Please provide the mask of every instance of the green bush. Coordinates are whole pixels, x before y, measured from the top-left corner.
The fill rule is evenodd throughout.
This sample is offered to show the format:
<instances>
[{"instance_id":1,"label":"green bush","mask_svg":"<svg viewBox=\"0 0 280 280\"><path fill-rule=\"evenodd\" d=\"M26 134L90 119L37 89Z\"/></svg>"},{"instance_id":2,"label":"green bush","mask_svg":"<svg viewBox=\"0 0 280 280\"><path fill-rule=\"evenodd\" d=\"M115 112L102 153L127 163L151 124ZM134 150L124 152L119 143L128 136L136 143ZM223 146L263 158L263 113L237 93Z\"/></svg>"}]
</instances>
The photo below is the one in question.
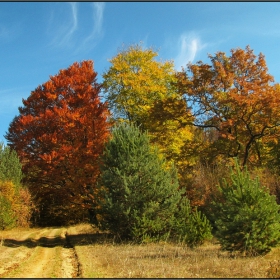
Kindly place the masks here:
<instances>
[{"instance_id":1,"label":"green bush","mask_svg":"<svg viewBox=\"0 0 280 280\"><path fill-rule=\"evenodd\" d=\"M15 151L10 149L8 146L4 146L3 142L0 142L0 181L11 181L18 187L20 184L23 177L22 168L22 166L20 162L16 152Z\"/></svg>"},{"instance_id":2,"label":"green bush","mask_svg":"<svg viewBox=\"0 0 280 280\"><path fill-rule=\"evenodd\" d=\"M122 239L127 238L136 241L146 242L170 238L182 241L193 247L201 244L207 239L212 237L210 224L206 217L197 210L192 211L185 190L179 190L178 184L177 173L175 168L168 169L163 158L154 147L150 145L149 138L147 133L142 133L137 127L123 124L113 129L112 138L107 144L102 159L101 174L95 194L94 209L96 216L93 222L103 230L109 230Z\"/></svg>"},{"instance_id":3,"label":"green bush","mask_svg":"<svg viewBox=\"0 0 280 280\"><path fill-rule=\"evenodd\" d=\"M225 179L220 185L221 200L213 203L215 211L215 217L217 229L217 236L223 249L230 251L239 251L248 254L264 254L270 251L272 247L277 246L280 241L280 217L279 212L280 206L276 204L275 196L271 196L265 188L260 186L258 178L252 180L247 169L242 172L236 160L235 165L236 171L231 170L231 184L227 183Z\"/></svg>"},{"instance_id":4,"label":"green bush","mask_svg":"<svg viewBox=\"0 0 280 280\"><path fill-rule=\"evenodd\" d=\"M201 245L207 240L212 238L211 230L212 228L209 221L204 214L203 214L195 208L194 211L192 211L189 200L185 197L183 197L180 202L178 207L175 213L175 217L173 227L172 235L178 240L187 244L191 247L195 247Z\"/></svg>"},{"instance_id":5,"label":"green bush","mask_svg":"<svg viewBox=\"0 0 280 280\"><path fill-rule=\"evenodd\" d=\"M95 195L94 210L96 214L96 218L94 221L100 228L108 230L122 238L132 239L136 241L147 241L163 239L167 238L172 226L174 218L174 214L181 196L182 192L178 190L178 182L176 168L167 169L165 162L154 147L150 146L148 133L143 133L136 127L132 125L121 124L113 129L112 134L112 138L107 144L102 158L101 174Z\"/></svg>"},{"instance_id":6,"label":"green bush","mask_svg":"<svg viewBox=\"0 0 280 280\"><path fill-rule=\"evenodd\" d=\"M15 226L16 222L14 212L12 209L12 205L10 201L4 197L5 196L0 195L0 229L3 230L11 228Z\"/></svg>"},{"instance_id":7,"label":"green bush","mask_svg":"<svg viewBox=\"0 0 280 280\"><path fill-rule=\"evenodd\" d=\"M27 188L25 188L21 185L21 181L23 177L22 173L21 166L19 159L15 151L6 146L2 143L0 143L0 226L2 229L11 228L15 226L28 227L31 214L31 196Z\"/></svg>"}]
</instances>

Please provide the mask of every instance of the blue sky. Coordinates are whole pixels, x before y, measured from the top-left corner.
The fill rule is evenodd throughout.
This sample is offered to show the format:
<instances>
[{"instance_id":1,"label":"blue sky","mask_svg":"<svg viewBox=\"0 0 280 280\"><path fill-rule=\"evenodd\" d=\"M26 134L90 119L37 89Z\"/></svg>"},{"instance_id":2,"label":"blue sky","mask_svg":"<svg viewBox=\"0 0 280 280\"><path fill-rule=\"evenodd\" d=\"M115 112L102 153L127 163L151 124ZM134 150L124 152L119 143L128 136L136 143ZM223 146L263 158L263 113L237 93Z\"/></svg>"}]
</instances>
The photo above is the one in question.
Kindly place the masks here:
<instances>
[{"instance_id":1,"label":"blue sky","mask_svg":"<svg viewBox=\"0 0 280 280\"><path fill-rule=\"evenodd\" d=\"M104 2L0 2L0 140L5 142L4 135L7 131L10 123L18 113L18 107L22 105L22 98L26 99L37 86L47 81L50 75L56 75L60 69L66 68L74 62L90 59L94 61L95 69L98 73L98 81L102 82L102 75L110 66L108 60L117 54L123 44L128 45L143 42L144 47L154 47L159 53L159 58L166 60L174 60L175 66L178 71L190 61L194 63L199 60L209 62L207 55L222 51L229 55L232 48L245 48L248 44L257 55L261 52L265 55L270 75L274 76L276 82L280 82L280 2Z\"/></svg>"}]
</instances>

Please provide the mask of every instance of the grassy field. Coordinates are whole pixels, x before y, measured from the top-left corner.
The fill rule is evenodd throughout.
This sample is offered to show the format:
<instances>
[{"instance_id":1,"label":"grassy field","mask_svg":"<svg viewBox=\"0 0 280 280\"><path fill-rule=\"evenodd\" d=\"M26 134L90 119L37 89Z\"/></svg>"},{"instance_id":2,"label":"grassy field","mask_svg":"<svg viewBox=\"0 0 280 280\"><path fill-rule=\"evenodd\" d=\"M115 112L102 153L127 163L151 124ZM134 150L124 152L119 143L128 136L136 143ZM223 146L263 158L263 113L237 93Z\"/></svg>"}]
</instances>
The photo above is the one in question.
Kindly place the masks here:
<instances>
[{"instance_id":1,"label":"grassy field","mask_svg":"<svg viewBox=\"0 0 280 280\"><path fill-rule=\"evenodd\" d=\"M59 227L53 228L14 229L7 231L0 231L0 278L29 278L33 277L40 278L140 278L267 278L280 278L280 247L274 248L271 252L264 256L247 257L230 254L220 250L219 244L214 240L194 249L189 248L183 244L178 244L166 242L146 244L118 243L107 233L102 233L88 224L82 224L65 228Z\"/></svg>"},{"instance_id":2,"label":"grassy field","mask_svg":"<svg viewBox=\"0 0 280 280\"><path fill-rule=\"evenodd\" d=\"M162 277L167 278L262 278L270 277L271 278L280 278L280 248L274 248L271 252L264 256L248 257L234 256L226 252L221 251L218 243L213 241L195 249L191 249L186 246L177 244L165 243L143 244L139 245L124 243L120 244L113 241L108 235L99 233L89 225L79 225L68 229L69 237L75 248L83 277L90 278L152 278Z\"/></svg>"}]
</instances>

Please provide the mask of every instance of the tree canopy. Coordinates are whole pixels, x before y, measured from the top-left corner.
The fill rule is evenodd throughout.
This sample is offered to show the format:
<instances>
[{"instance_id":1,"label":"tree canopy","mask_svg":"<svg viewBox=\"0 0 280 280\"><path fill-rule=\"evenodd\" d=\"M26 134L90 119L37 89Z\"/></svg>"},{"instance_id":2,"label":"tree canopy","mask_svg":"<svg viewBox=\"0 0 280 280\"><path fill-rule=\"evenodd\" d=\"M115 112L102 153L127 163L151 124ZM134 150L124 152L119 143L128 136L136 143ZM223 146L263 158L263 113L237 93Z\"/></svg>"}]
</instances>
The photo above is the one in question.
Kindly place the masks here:
<instances>
[{"instance_id":1,"label":"tree canopy","mask_svg":"<svg viewBox=\"0 0 280 280\"><path fill-rule=\"evenodd\" d=\"M271 83L275 80L268 72L264 55L260 53L257 57L248 45L245 50L239 48L231 50L231 57L222 52L217 52L214 56L209 55L212 64L207 64L200 61L196 64L188 64L187 69L177 74L179 87L182 93L185 94L189 104L195 117L194 125L211 131L213 129L217 132L214 141L210 141L210 148L213 158L222 153L228 157L240 157L243 166L249 162L253 163L265 161L268 152L266 144L276 137L280 123L279 120L279 110L280 100L279 87Z\"/></svg>"},{"instance_id":2,"label":"tree canopy","mask_svg":"<svg viewBox=\"0 0 280 280\"><path fill-rule=\"evenodd\" d=\"M93 69L93 62L89 60L80 63L76 62L67 69L60 70L58 74L50 77L50 80L37 87L23 103L24 106L19 108L19 115L14 118L5 137L8 141L8 145L17 152L22 163L26 181L32 193L44 208L51 208L55 205L61 209L67 205L75 208L86 204L87 197L85 188L94 184L99 173L98 158L103 149L104 144L109 134L109 125L107 121L109 114L106 104L101 102L99 95L101 86L96 82L97 73Z\"/></svg>"},{"instance_id":3,"label":"tree canopy","mask_svg":"<svg viewBox=\"0 0 280 280\"><path fill-rule=\"evenodd\" d=\"M114 114L115 118L125 118L139 125L145 125L145 123L149 114L149 110L157 100L161 100L165 97L170 96L174 93L174 86L172 89L172 84L175 80L173 65L171 61L160 62L155 59L158 55L152 48L148 49L143 49L141 45L132 45L122 50L114 57L110 61L112 66L103 75L104 80L103 85L110 108Z\"/></svg>"},{"instance_id":4,"label":"tree canopy","mask_svg":"<svg viewBox=\"0 0 280 280\"><path fill-rule=\"evenodd\" d=\"M103 84L107 99L115 120L129 121L140 127L142 131L148 130L152 143L157 144L168 161L177 163L175 165L186 164L186 159L182 155L182 148L193 139L193 132L190 125L192 118L188 109L186 102L179 93L177 85L177 79L175 75L174 63L171 61L165 61L157 60L158 53L151 48L145 49L140 45L133 45L122 50L114 57L110 60L111 64L110 69L103 74L104 81Z\"/></svg>"},{"instance_id":5,"label":"tree canopy","mask_svg":"<svg viewBox=\"0 0 280 280\"><path fill-rule=\"evenodd\" d=\"M167 171L174 166L178 172L178 187L175 191L185 199L174 213L173 233L178 236L184 235L192 243L198 243L209 235L210 227L207 220L199 211L205 214L213 222L211 201L220 195L217 185L221 176L230 181L228 166L233 166L233 158L238 158L242 169L247 166L252 174L261 174L260 182L268 181L269 194L275 194L279 200L280 145L279 141L280 131L280 87L269 73L263 53L255 55L251 47L232 49L229 55L220 51L213 55L208 55L210 62L190 63L180 71L175 71L173 61L164 61L158 58L158 52L151 48L144 48L141 43L122 48L110 61L111 65L103 74L103 83L96 82L97 73L93 70L93 60L76 62L68 68L64 69L34 90L19 109L19 115L14 118L6 135L11 154L2 153L0 181L5 177L12 179L2 184L2 189L14 188L22 178L12 167L21 165L24 174L23 181L29 188L36 206L34 218L54 224L76 223L84 220L88 209L93 217L95 210L106 219L111 216L112 226L103 225L113 231L118 222L114 216L121 205L110 205L116 193L126 203L123 209L124 214L130 213L131 199L137 202L135 211L142 214L140 199L147 200L140 192L144 187L145 195L152 195L158 191L169 191L168 186L151 182L152 178L156 183L160 175L169 187L174 187L173 177ZM12 194L3 198L3 207L13 214ZM150 155L147 150L157 149L157 157L166 160L164 166L155 160L155 154ZM16 152L20 161L5 162L4 158ZM140 229L135 226L129 234L143 236ZM113 171L112 163L120 163L118 177ZM197 240L196 233L202 226L205 230ZM146 221L157 221L153 226L161 224L153 215ZM96 208L92 208L102 193L103 197ZM134 225L139 225L144 221L138 216ZM9 215L3 215L2 220L9 224ZM140 137L140 133L149 138L148 144ZM154 206L145 204L150 210L158 207L156 201ZM138 131L135 135L129 134L136 126ZM157 168L156 176L149 172ZM127 229L125 222L123 228L124 236ZM131 127L122 130L123 124ZM120 179L120 169L124 172ZM132 164L128 161L134 156ZM189 217L189 212L196 213Z\"/></svg>"}]
</instances>

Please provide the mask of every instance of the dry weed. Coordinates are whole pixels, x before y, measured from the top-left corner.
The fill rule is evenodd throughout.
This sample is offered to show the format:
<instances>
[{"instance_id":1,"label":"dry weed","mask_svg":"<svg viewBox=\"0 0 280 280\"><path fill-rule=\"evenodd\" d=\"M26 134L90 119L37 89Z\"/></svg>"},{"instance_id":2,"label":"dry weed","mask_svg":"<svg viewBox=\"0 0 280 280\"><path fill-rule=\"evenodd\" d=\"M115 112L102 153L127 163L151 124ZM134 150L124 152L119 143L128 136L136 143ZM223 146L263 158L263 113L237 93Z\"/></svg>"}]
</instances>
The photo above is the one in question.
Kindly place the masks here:
<instances>
[{"instance_id":1,"label":"dry weed","mask_svg":"<svg viewBox=\"0 0 280 280\"><path fill-rule=\"evenodd\" d=\"M264 278L268 277L273 278L279 278L280 270L280 247L274 248L271 252L264 256L250 257L244 257L227 253L220 250L219 244L213 242L209 242L199 248L191 249L183 244L179 244L166 242L146 244L115 243L113 239L107 234L101 233L96 229L87 224L81 224L67 229L68 236L75 247L79 262L81 264L82 276L88 278ZM3 240L10 237L24 239L27 235L29 239L34 235L38 234L39 229L17 229L9 231L0 231ZM63 227L57 234L62 234ZM2 246L0 252L6 249Z\"/></svg>"},{"instance_id":2,"label":"dry weed","mask_svg":"<svg viewBox=\"0 0 280 280\"><path fill-rule=\"evenodd\" d=\"M275 260L271 262L270 261L270 266L268 270L267 271L267 277L270 278L280 278L280 260Z\"/></svg>"},{"instance_id":3,"label":"dry weed","mask_svg":"<svg viewBox=\"0 0 280 280\"><path fill-rule=\"evenodd\" d=\"M138 245L134 244L115 244L112 242L104 242L101 244L96 243L88 246L75 246L77 254L82 265L83 276L89 278L96 278L100 277L105 278L183 278L262 278L267 277L267 271L270 265L271 259L279 259L280 255L280 249L272 257L269 253L267 256L251 257L234 256L220 250L219 245L210 243L195 249L191 249L183 245L167 243L147 244Z\"/></svg>"}]
</instances>

